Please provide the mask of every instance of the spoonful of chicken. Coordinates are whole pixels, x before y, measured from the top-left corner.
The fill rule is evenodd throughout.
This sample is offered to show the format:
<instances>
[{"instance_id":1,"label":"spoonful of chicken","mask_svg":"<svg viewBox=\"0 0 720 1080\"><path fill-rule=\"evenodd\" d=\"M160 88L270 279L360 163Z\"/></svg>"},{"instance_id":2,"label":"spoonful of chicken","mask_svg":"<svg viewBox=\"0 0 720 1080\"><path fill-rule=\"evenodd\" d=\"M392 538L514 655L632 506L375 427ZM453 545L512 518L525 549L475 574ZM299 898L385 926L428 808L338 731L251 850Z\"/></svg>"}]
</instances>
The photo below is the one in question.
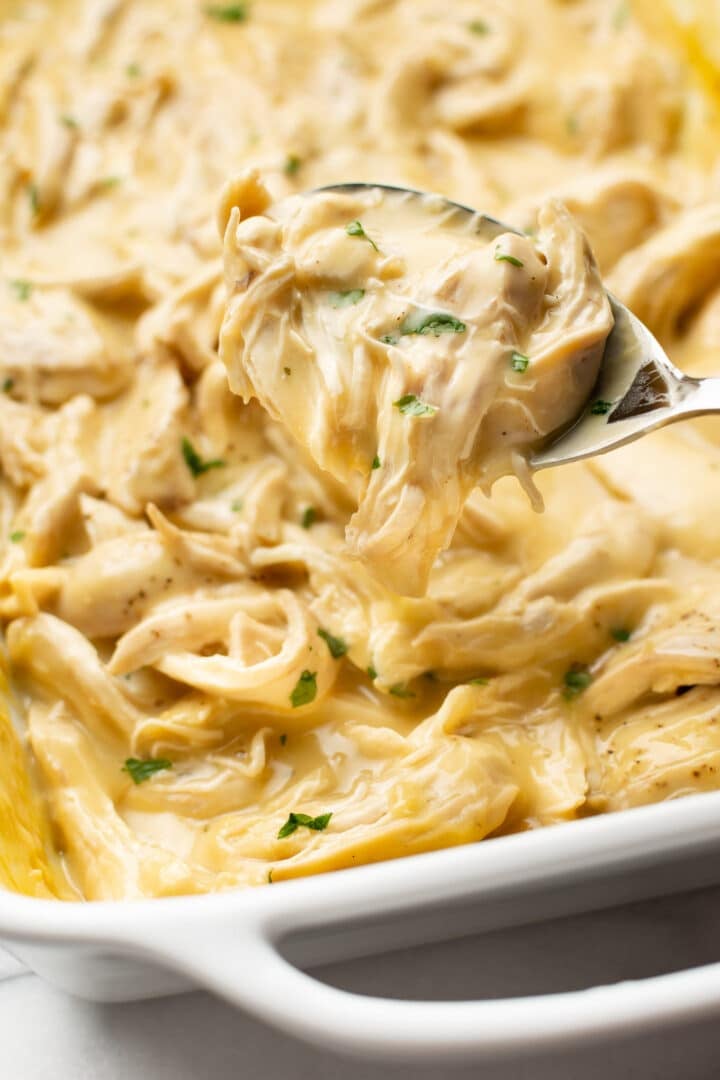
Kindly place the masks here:
<instances>
[{"instance_id":1,"label":"spoonful of chicken","mask_svg":"<svg viewBox=\"0 0 720 1080\"><path fill-rule=\"evenodd\" d=\"M540 211L537 230L530 236L442 197L385 185L343 184L273 202L256 172L228 184L221 209L228 301L219 345L233 391L247 400L255 397L321 467L340 481L358 506L346 529L346 543L395 593L422 595L435 557L450 544L467 497L476 486L488 492L498 478L514 473L539 507L543 502L531 479L533 471L605 451L679 417L707 410L714 380L701 383L676 372L649 331L605 290L585 237L562 205L551 201Z\"/></svg>"},{"instance_id":2,"label":"spoonful of chicken","mask_svg":"<svg viewBox=\"0 0 720 1080\"><path fill-rule=\"evenodd\" d=\"M529 467L534 470L560 465L606 452L678 420L720 411L720 378L693 378L684 374L673 365L656 339L632 312L608 293L614 324L607 338L598 375L588 399L571 424L552 434L529 456ZM526 235L512 227L451 200L443 199L449 214L460 219L464 216L480 235L489 241L504 234ZM379 185L344 184L318 189L330 192L359 192ZM429 199L423 192L383 185L383 190L412 196L422 203Z\"/></svg>"}]
</instances>

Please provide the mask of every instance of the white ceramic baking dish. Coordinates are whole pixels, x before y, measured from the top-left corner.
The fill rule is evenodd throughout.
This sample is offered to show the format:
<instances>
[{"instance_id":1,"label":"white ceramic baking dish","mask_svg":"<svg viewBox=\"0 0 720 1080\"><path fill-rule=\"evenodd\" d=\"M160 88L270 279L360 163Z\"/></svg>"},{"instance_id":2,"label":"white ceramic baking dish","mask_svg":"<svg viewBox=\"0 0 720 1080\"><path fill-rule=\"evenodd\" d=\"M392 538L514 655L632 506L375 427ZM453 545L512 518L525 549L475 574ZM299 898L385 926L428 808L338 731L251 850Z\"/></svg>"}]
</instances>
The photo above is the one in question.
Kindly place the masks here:
<instances>
[{"instance_id":1,"label":"white ceramic baking dish","mask_svg":"<svg viewBox=\"0 0 720 1080\"><path fill-rule=\"evenodd\" d=\"M601 1040L623 1032L662 1027L720 1010L720 964L614 985L545 996L463 1002L416 1002L365 997L328 986L300 970L302 966L514 925L720 882L720 792L716 792L399 860L258 888L208 896L125 902L77 903L38 900L0 892L0 942L46 980L71 993L96 1000L130 1000L197 987L208 988L261 1019L299 1037L346 1053L394 1060L439 1061L500 1058Z\"/></svg>"}]
</instances>

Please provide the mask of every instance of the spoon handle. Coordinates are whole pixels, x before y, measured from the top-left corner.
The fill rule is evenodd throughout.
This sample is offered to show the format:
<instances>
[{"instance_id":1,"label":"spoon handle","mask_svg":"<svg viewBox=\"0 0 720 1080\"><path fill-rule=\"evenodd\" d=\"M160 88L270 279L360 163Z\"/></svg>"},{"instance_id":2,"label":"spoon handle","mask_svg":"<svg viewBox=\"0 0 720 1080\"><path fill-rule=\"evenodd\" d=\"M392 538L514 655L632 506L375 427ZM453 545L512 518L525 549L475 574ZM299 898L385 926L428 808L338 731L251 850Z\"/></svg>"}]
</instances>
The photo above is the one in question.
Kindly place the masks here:
<instances>
[{"instance_id":1,"label":"spoon handle","mask_svg":"<svg viewBox=\"0 0 720 1080\"><path fill-rule=\"evenodd\" d=\"M677 419L681 419L720 412L720 377L710 377L699 379L686 378L682 380L688 391L674 409L672 415L668 418L668 422L672 422Z\"/></svg>"}]
</instances>

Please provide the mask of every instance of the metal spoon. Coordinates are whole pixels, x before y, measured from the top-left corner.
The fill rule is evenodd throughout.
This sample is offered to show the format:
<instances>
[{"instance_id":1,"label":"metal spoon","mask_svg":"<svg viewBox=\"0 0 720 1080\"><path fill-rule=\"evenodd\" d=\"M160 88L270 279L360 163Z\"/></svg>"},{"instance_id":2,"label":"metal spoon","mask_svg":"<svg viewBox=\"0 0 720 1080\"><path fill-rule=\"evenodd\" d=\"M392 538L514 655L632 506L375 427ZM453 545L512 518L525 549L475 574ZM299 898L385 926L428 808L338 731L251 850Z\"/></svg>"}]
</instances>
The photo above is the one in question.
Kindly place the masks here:
<instances>
[{"instance_id":1,"label":"metal spoon","mask_svg":"<svg viewBox=\"0 0 720 1080\"><path fill-rule=\"evenodd\" d=\"M609 451L677 420L720 411L720 378L691 378L675 368L651 332L615 297L607 293L615 322L606 344L600 372L591 396L580 415L560 433L553 433L546 442L530 459L530 467L535 470L567 463ZM319 192L356 193L380 189L384 191L446 207L445 224L456 214L464 229L472 228L489 241L506 232L523 235L522 231L456 202L417 190L382 184L348 183L315 189Z\"/></svg>"}]
</instances>

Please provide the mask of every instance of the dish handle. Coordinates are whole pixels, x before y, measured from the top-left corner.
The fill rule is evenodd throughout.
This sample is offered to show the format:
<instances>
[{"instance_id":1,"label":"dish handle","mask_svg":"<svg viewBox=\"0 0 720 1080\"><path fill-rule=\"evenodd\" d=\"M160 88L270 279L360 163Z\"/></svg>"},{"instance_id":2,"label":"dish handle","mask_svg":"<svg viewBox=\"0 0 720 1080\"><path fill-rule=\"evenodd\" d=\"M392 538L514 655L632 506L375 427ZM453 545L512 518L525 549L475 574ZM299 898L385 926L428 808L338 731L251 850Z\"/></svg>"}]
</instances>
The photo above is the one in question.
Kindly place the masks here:
<instances>
[{"instance_id":1,"label":"dish handle","mask_svg":"<svg viewBox=\"0 0 720 1080\"><path fill-rule=\"evenodd\" d=\"M214 922L195 928L191 936L169 939L162 959L201 985L263 1021L301 1039L348 1055L427 1063L454 1060L491 1060L592 1043L624 1032L633 1033L714 1013L720 1008L720 963L648 978L574 991L535 996L469 1001L410 1001L367 996L332 987L293 966L281 953L281 934L258 913L238 926Z\"/></svg>"}]
</instances>

